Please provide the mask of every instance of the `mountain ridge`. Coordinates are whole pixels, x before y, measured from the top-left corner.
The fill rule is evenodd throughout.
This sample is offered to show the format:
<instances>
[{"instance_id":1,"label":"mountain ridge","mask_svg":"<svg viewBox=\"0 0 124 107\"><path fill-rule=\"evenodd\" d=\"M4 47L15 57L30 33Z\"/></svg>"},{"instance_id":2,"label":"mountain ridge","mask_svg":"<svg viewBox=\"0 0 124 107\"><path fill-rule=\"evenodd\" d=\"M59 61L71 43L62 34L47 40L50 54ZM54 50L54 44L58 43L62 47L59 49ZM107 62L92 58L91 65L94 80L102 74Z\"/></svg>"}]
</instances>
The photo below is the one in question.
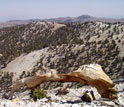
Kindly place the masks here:
<instances>
[{"instance_id":1,"label":"mountain ridge","mask_svg":"<svg viewBox=\"0 0 124 107\"><path fill-rule=\"evenodd\" d=\"M96 22L97 21L104 22L113 23L120 22L124 22L124 18L103 18L95 17L88 15L79 15L81 16L73 17L60 17L56 18L42 19L35 19L21 20L12 20L4 22L0 22L0 28L7 27L8 27L24 24L28 24L33 22L44 21L52 22L63 23L68 23L77 22L81 22L82 23L91 21Z\"/></svg>"},{"instance_id":2,"label":"mountain ridge","mask_svg":"<svg viewBox=\"0 0 124 107\"><path fill-rule=\"evenodd\" d=\"M119 79L124 78L124 66L123 68L124 62L124 23L113 23L115 24L110 23L96 22L75 23L61 24L50 22L35 22L25 25L21 25L0 29L0 77L1 75L0 82L4 85L1 85L1 90L10 90L9 86L15 81L22 78L33 75L36 71L44 65L49 68L55 69L60 73L66 73L71 72L75 70L82 65L86 64L97 63L101 65L105 72L109 75L111 79ZM56 87L59 85L57 84L46 83L48 84L44 84L44 88ZM28 59L28 57L32 57L30 59L38 58L38 60L26 60L22 60L24 59ZM16 70L20 72L20 76L18 73L18 78L14 79L15 76L17 76ZM9 78L11 81L9 85L5 87L5 84L8 84ZM23 68L22 61L27 65ZM69 86L69 87L73 86L76 87L75 83ZM31 53L36 51L36 54ZM40 53L39 58L38 55L39 51ZM19 63L20 56L21 58L20 63ZM11 70L10 68L9 64L11 66ZM58 84L61 86L63 84Z\"/></svg>"}]
</instances>

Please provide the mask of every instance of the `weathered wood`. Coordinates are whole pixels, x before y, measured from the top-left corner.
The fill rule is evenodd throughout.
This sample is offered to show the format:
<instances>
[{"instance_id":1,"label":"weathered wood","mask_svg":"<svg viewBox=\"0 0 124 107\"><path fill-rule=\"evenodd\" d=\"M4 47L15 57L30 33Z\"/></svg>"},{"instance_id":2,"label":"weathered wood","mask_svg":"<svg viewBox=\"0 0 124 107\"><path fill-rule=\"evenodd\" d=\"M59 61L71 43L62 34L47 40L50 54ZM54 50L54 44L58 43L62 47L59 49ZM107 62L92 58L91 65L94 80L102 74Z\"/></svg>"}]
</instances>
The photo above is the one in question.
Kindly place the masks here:
<instances>
[{"instance_id":1,"label":"weathered wood","mask_svg":"<svg viewBox=\"0 0 124 107\"><path fill-rule=\"evenodd\" d=\"M48 81L63 82L79 82L83 84L87 84L92 86L96 88L101 96L102 97L104 98L117 99L117 94L116 96L117 90L115 86L115 85L111 79L105 74L100 65L96 64L91 64L89 65L85 65L80 68L77 70L73 72L65 74L58 74L56 70L52 69L50 69L43 67L41 71L38 71L35 75L31 77L25 78L21 80L13 87L11 91L8 95L7 97L9 98L14 92L14 91L22 86L26 85L29 88L33 88L43 83L44 82Z\"/></svg>"}]
</instances>

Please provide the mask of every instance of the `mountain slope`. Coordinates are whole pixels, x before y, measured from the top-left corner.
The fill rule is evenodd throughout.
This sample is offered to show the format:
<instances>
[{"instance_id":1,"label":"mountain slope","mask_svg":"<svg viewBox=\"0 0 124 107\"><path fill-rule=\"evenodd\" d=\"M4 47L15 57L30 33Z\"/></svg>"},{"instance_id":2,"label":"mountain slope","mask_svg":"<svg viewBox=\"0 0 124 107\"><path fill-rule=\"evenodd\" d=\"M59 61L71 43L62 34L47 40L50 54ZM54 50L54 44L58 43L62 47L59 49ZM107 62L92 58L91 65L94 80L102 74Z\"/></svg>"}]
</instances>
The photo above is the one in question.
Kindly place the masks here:
<instances>
[{"instance_id":1,"label":"mountain slope","mask_svg":"<svg viewBox=\"0 0 124 107\"><path fill-rule=\"evenodd\" d=\"M32 75L40 68L44 65L47 67L55 69L60 73L65 73L70 72L75 70L84 64L97 63L101 65L106 73L113 79L119 79L124 78L124 28L124 23L118 23L110 24L112 23L94 22L78 23L64 24L60 24L48 22L34 22L34 23L12 27L0 29L0 52L1 56L0 65L1 70L0 75L1 75L0 82L4 85L1 85L1 90L8 90L12 83L17 79ZM48 83L43 86L47 88L55 87L63 84L54 84ZM31 54L32 61L27 59ZM75 82L69 86L75 86L76 88ZM26 64L28 68L27 68L21 65ZM28 66L28 60L32 64ZM19 72L15 70L18 69L20 74L14 72ZM40 56L35 61L36 56ZM18 74L18 78L13 78ZM13 61L16 63L13 66ZM10 68L10 64L11 66L13 68ZM8 81L10 81L9 83L8 85ZM5 86L6 83L6 88Z\"/></svg>"}]
</instances>

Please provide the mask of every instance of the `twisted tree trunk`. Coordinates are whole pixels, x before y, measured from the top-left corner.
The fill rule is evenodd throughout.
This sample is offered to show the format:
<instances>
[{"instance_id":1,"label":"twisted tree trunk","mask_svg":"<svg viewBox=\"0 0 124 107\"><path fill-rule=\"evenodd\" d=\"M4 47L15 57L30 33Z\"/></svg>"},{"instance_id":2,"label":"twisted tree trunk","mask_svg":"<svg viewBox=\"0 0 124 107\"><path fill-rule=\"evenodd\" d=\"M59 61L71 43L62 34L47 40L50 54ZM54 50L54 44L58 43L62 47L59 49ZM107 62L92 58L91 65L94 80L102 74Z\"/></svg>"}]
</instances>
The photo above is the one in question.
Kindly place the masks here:
<instances>
[{"instance_id":1,"label":"twisted tree trunk","mask_svg":"<svg viewBox=\"0 0 124 107\"><path fill-rule=\"evenodd\" d=\"M117 99L117 90L114 83L112 81L109 77L105 74L100 65L96 64L92 64L88 65L85 65L81 68L80 68L77 70L73 72L65 74L58 74L56 70L52 69L50 69L43 67L42 70L38 71L34 76L26 78L23 79L18 82L17 83L12 89L8 95L7 98L9 98L14 92L14 91L22 86L26 86L25 85L29 88L33 88L43 83L44 82L48 81L63 82L79 82L83 84L87 84L92 86L96 88L101 96L102 97L104 98ZM42 72L45 71L45 73Z\"/></svg>"}]
</instances>

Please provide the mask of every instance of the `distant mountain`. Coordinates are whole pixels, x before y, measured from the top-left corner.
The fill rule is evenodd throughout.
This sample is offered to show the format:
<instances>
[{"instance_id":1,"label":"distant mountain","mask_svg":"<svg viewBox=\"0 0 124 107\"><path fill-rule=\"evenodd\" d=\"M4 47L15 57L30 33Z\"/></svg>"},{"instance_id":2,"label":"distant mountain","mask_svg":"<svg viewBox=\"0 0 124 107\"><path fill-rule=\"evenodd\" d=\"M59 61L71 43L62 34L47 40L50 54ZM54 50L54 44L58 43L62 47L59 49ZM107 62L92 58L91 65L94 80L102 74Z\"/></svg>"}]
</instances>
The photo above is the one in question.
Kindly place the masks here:
<instances>
[{"instance_id":1,"label":"distant mountain","mask_svg":"<svg viewBox=\"0 0 124 107\"><path fill-rule=\"evenodd\" d=\"M0 28L7 27L16 26L14 25L28 24L33 22L44 21L52 22L63 23L68 23L77 22L81 22L82 23L91 21L96 22L96 21L107 22L111 23L120 22L124 22L124 18L120 19L115 19L103 18L99 18L87 15L80 15L82 16L74 17L61 17L57 18L45 19L36 19L22 20L13 20L1 23L0 24Z\"/></svg>"},{"instance_id":2,"label":"distant mountain","mask_svg":"<svg viewBox=\"0 0 124 107\"><path fill-rule=\"evenodd\" d=\"M56 22L61 23L65 23L78 22L92 21L94 21L94 19L98 19L97 18L87 15L81 15L83 16L75 17L62 17L49 19L44 19L44 21Z\"/></svg>"},{"instance_id":3,"label":"distant mountain","mask_svg":"<svg viewBox=\"0 0 124 107\"><path fill-rule=\"evenodd\" d=\"M1 22L0 23L0 28L7 27L9 27L17 25L27 24L30 23L30 20L11 20L13 21Z\"/></svg>"},{"instance_id":4,"label":"distant mountain","mask_svg":"<svg viewBox=\"0 0 124 107\"><path fill-rule=\"evenodd\" d=\"M80 15L82 16L74 17L66 17L56 18L48 19L44 19L44 21L57 22L61 23L65 23L78 22L84 22L95 21L108 22L112 23L119 22L124 22L124 18L122 19L115 19L103 18L99 18L87 15Z\"/></svg>"}]
</instances>

